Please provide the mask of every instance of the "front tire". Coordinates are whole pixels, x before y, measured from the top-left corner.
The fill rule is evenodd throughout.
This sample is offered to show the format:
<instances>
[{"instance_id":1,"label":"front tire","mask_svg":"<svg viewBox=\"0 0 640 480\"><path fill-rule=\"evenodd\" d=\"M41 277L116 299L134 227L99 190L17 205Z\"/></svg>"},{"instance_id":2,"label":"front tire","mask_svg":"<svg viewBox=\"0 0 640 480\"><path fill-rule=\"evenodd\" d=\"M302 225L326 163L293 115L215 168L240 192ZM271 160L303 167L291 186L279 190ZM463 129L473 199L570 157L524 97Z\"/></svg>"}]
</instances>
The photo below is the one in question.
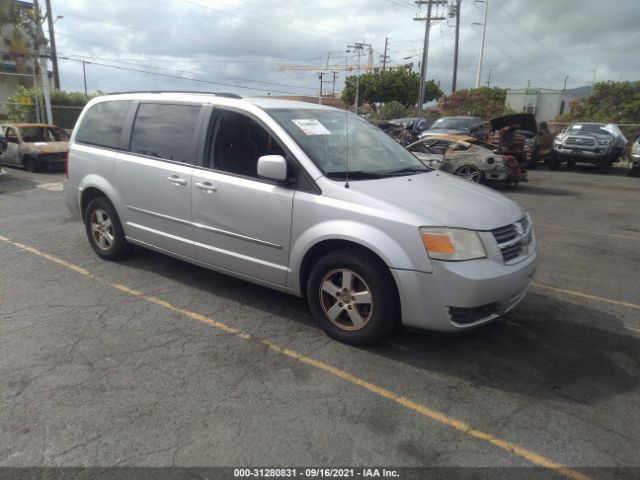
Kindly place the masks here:
<instances>
[{"instance_id":1,"label":"front tire","mask_svg":"<svg viewBox=\"0 0 640 480\"><path fill-rule=\"evenodd\" d=\"M375 343L387 335L396 323L398 312L398 304L396 287L388 268L378 258L357 249L344 249L328 253L313 266L307 284L307 298L310 309L321 327L329 336L343 342L355 345L365 345Z\"/></svg>"},{"instance_id":2,"label":"front tire","mask_svg":"<svg viewBox=\"0 0 640 480\"><path fill-rule=\"evenodd\" d=\"M560 166L560 162L558 158L555 153L552 153L549 158L548 161L548 166L549 170L558 170Z\"/></svg>"},{"instance_id":3,"label":"front tire","mask_svg":"<svg viewBox=\"0 0 640 480\"><path fill-rule=\"evenodd\" d=\"M103 195L92 200L86 208L84 217L86 234L93 249L97 255L106 260L117 260L125 257L131 252L132 246L126 241L120 221L115 209L109 200Z\"/></svg>"},{"instance_id":4,"label":"front tire","mask_svg":"<svg viewBox=\"0 0 640 480\"><path fill-rule=\"evenodd\" d=\"M31 173L36 172L38 169L38 162L33 158L29 156L25 156L23 160L23 164L26 170Z\"/></svg>"}]
</instances>

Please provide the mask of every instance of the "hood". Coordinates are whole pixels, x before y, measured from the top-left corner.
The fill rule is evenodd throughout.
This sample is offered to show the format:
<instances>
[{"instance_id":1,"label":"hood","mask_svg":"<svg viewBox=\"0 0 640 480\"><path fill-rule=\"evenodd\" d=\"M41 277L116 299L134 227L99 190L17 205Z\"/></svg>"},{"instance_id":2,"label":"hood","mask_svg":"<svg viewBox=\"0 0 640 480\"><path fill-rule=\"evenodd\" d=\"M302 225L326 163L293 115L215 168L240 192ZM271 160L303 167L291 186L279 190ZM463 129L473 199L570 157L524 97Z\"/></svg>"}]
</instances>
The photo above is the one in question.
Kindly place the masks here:
<instances>
[{"instance_id":1,"label":"hood","mask_svg":"<svg viewBox=\"0 0 640 480\"><path fill-rule=\"evenodd\" d=\"M25 144L32 150L34 150L40 153L66 153L68 146L68 141L57 141L55 142L30 142Z\"/></svg>"},{"instance_id":2,"label":"hood","mask_svg":"<svg viewBox=\"0 0 640 480\"><path fill-rule=\"evenodd\" d=\"M443 226L482 230L490 230L514 223L525 215L523 208L515 202L489 188L481 186L440 171L433 171L428 173L409 176L395 177L378 180L351 182L352 189L379 200L384 200L400 208L411 211L423 219L423 226Z\"/></svg>"},{"instance_id":3,"label":"hood","mask_svg":"<svg viewBox=\"0 0 640 480\"><path fill-rule=\"evenodd\" d=\"M516 124L520 124L520 130L526 130L537 134L537 122L535 116L532 114L526 114L515 114L498 117L491 119L490 122L492 131L498 130L504 127Z\"/></svg>"}]
</instances>

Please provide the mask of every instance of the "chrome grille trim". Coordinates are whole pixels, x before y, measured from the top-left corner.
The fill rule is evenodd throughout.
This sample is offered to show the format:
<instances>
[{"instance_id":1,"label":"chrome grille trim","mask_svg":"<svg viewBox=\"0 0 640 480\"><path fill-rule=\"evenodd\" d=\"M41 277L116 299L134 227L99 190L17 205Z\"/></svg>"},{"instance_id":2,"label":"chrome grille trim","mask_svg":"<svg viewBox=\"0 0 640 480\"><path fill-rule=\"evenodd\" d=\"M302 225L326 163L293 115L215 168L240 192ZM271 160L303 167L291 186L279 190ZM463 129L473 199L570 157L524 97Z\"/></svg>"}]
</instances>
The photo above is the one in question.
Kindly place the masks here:
<instances>
[{"instance_id":1,"label":"chrome grille trim","mask_svg":"<svg viewBox=\"0 0 640 480\"><path fill-rule=\"evenodd\" d=\"M491 231L497 243L502 255L505 264L512 264L522 257L528 256L529 252L528 246L533 240L532 224L529 221L527 216L515 223L495 229Z\"/></svg>"}]
</instances>

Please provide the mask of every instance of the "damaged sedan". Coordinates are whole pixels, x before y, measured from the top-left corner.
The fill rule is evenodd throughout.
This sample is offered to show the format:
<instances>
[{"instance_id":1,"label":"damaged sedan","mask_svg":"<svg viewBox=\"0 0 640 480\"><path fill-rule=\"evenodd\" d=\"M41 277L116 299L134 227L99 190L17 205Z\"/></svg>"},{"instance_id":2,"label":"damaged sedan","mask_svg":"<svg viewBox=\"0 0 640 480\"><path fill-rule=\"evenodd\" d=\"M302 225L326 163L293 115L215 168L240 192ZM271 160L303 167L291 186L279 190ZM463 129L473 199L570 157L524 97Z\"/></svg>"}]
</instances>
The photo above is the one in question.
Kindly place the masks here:
<instances>
[{"instance_id":1,"label":"damaged sedan","mask_svg":"<svg viewBox=\"0 0 640 480\"><path fill-rule=\"evenodd\" d=\"M0 156L0 162L7 165L22 167L31 173L45 167L48 171L64 167L68 145L69 136L66 131L54 125L42 124L6 124L0 125L2 152Z\"/></svg>"},{"instance_id":2,"label":"damaged sedan","mask_svg":"<svg viewBox=\"0 0 640 480\"><path fill-rule=\"evenodd\" d=\"M452 135L429 135L410 145L406 148L427 165L463 178L474 183L483 183L499 182L515 186L521 181L526 181L526 169L522 168L513 156L503 154L499 148L490 145L473 137Z\"/></svg>"}]
</instances>

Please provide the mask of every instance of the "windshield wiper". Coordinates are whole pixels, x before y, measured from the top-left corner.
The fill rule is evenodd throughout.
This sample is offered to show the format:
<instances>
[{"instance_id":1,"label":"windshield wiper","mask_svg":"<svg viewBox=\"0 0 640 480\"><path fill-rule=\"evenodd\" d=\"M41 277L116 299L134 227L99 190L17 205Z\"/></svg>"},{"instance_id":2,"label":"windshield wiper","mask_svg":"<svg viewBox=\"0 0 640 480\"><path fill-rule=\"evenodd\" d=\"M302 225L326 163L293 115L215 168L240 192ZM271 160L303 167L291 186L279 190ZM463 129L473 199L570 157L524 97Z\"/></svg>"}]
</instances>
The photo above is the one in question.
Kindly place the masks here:
<instances>
[{"instance_id":1,"label":"windshield wiper","mask_svg":"<svg viewBox=\"0 0 640 480\"><path fill-rule=\"evenodd\" d=\"M410 174L423 173L431 171L432 169L425 167L404 167L398 169L384 172L384 176L389 176L406 175Z\"/></svg>"},{"instance_id":2,"label":"windshield wiper","mask_svg":"<svg viewBox=\"0 0 640 480\"><path fill-rule=\"evenodd\" d=\"M370 171L357 170L352 171L334 171L326 173L327 177L331 178L346 179L348 174L349 180L355 180L374 179L383 178L387 175L379 173Z\"/></svg>"}]
</instances>

